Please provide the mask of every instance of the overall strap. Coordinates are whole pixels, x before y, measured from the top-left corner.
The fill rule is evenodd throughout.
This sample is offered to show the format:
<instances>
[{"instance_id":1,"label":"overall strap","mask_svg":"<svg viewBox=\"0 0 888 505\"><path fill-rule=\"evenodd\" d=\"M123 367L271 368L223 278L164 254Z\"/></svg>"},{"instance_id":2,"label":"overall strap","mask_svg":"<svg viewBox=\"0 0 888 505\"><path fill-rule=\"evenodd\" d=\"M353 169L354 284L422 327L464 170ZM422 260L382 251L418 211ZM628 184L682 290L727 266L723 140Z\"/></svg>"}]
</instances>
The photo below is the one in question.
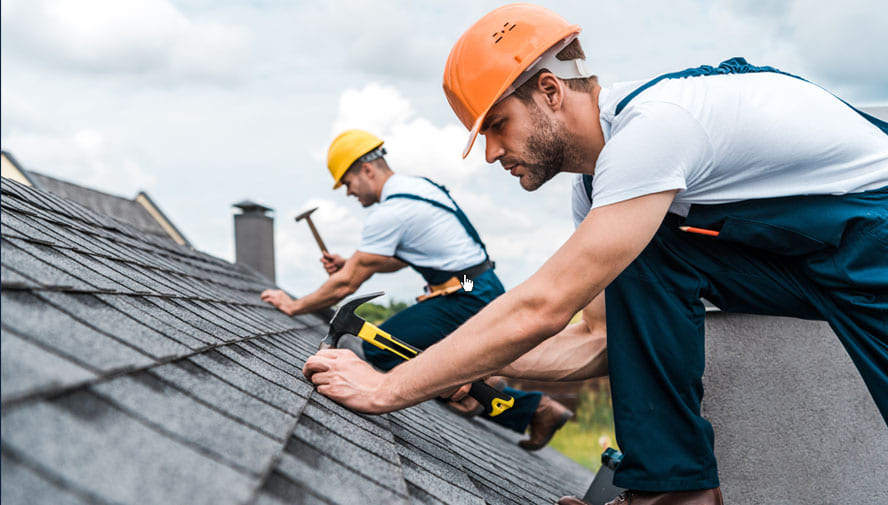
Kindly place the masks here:
<instances>
[{"instance_id":1,"label":"overall strap","mask_svg":"<svg viewBox=\"0 0 888 505\"><path fill-rule=\"evenodd\" d=\"M645 90L665 79L674 79L692 77L718 75L769 72L776 73L799 79L806 82L811 82L798 76L784 72L769 66L754 66L750 64L742 57L735 57L720 63L718 67L714 67L707 65L661 75L651 80L637 88L621 100L616 107L615 115L619 115L632 99ZM888 136L888 122L879 119L871 115L859 110L840 98L836 97L883 132Z\"/></svg>"},{"instance_id":2,"label":"overall strap","mask_svg":"<svg viewBox=\"0 0 888 505\"><path fill-rule=\"evenodd\" d=\"M589 198L590 202L592 201L593 187L593 176L588 174L582 174L582 182L584 186L585 191Z\"/></svg>"},{"instance_id":3,"label":"overall strap","mask_svg":"<svg viewBox=\"0 0 888 505\"><path fill-rule=\"evenodd\" d=\"M458 220L468 234L482 249L485 255L485 260L490 260L485 246L478 233L459 206L451 196L445 187L436 183L425 177L422 178L443 192L453 204L455 208L451 208L437 201L412 194L406 193L398 193L387 196L386 201L393 198L404 198L418 201L422 201L453 214Z\"/></svg>"}]
</instances>

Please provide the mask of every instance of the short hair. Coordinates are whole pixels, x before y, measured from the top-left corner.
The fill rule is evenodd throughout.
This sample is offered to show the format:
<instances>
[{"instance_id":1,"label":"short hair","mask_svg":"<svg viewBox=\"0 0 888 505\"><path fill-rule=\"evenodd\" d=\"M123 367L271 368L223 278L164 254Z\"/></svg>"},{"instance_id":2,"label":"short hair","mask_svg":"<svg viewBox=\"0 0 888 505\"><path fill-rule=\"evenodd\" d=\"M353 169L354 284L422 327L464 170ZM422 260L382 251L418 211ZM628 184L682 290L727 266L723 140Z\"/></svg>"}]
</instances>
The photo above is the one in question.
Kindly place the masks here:
<instances>
[{"instance_id":1,"label":"short hair","mask_svg":"<svg viewBox=\"0 0 888 505\"><path fill-rule=\"evenodd\" d=\"M567 87L575 91L587 93L591 93L599 81L595 75L585 78L561 79ZM531 96L538 82L539 76L544 72L548 72L548 69L543 68L530 79L513 92L513 95L520 99L523 103L530 103L532 100ZM563 61L567 60L580 59L585 60L585 54L578 39L575 39L563 49L556 54L556 58Z\"/></svg>"},{"instance_id":2,"label":"short hair","mask_svg":"<svg viewBox=\"0 0 888 505\"><path fill-rule=\"evenodd\" d=\"M343 178L349 172L353 173L359 171L359 170L363 163L368 163L376 169L384 171L391 171L384 157L386 151L384 148L380 147L360 157L354 162L349 167L343 175Z\"/></svg>"}]
</instances>

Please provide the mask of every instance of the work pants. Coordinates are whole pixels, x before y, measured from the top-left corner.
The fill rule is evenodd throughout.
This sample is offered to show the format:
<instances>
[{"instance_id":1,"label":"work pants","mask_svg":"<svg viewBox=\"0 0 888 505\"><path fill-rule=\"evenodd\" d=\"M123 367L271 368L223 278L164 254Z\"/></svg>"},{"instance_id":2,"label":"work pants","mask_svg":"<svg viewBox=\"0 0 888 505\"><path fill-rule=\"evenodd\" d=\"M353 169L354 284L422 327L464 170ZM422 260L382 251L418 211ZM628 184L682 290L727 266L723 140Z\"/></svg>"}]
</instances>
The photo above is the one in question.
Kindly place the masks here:
<instances>
[{"instance_id":1,"label":"work pants","mask_svg":"<svg viewBox=\"0 0 888 505\"><path fill-rule=\"evenodd\" d=\"M852 359L883 417L888 419L888 188L843 196L805 196L745 201L720 205L694 205L686 219L670 213L642 254L606 288L609 363L617 441L625 455L615 475L614 485L635 490L664 491L703 489L718 486L713 428L700 414L704 360L704 311L701 296L725 311L827 320ZM679 231L681 224L721 231L717 238Z\"/></svg>"},{"instance_id":2,"label":"work pants","mask_svg":"<svg viewBox=\"0 0 888 505\"><path fill-rule=\"evenodd\" d=\"M426 300L415 304L396 314L380 325L380 328L398 339L420 349L424 349L441 340L482 309L491 300L503 292L502 285L491 269L474 279L473 293L459 292ZM515 399L514 406L494 417L486 417L491 421L519 433L524 433L536 410L542 396L541 392L526 392L506 386L505 391ZM402 362L401 358L364 341L363 349L366 359L380 369L389 370Z\"/></svg>"}]
</instances>

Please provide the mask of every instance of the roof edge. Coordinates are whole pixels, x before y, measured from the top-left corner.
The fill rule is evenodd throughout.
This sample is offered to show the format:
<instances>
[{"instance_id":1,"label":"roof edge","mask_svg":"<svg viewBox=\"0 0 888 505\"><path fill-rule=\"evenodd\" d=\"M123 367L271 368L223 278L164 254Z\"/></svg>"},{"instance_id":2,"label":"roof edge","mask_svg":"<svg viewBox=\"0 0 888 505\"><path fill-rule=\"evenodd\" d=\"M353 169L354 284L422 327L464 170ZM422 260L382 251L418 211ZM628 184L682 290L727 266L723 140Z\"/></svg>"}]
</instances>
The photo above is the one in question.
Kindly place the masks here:
<instances>
[{"instance_id":1,"label":"roof edge","mask_svg":"<svg viewBox=\"0 0 888 505\"><path fill-rule=\"evenodd\" d=\"M13 155L7 151L3 150L0 150L0 157L3 157L0 161L0 176L11 179L30 187L39 187L30 176L27 170L23 169L22 167Z\"/></svg>"},{"instance_id":2,"label":"roof edge","mask_svg":"<svg viewBox=\"0 0 888 505\"><path fill-rule=\"evenodd\" d=\"M134 200L143 206L146 210L160 225L169 235L174 241L181 245L192 247L191 243L185 237L165 215L145 191L140 191L136 196Z\"/></svg>"}]
</instances>

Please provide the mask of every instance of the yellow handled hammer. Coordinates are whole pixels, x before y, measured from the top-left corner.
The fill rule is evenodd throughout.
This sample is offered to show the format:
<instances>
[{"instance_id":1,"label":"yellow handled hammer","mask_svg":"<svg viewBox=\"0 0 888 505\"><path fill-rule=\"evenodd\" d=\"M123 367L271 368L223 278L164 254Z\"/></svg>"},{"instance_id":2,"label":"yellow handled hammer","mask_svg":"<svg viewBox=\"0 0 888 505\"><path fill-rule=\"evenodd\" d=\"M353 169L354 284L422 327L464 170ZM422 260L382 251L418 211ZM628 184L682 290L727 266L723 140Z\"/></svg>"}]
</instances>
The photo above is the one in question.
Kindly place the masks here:
<instances>
[{"instance_id":1,"label":"yellow handled hammer","mask_svg":"<svg viewBox=\"0 0 888 505\"><path fill-rule=\"evenodd\" d=\"M339 307L330 322L330 327L326 336L319 346L320 349L336 348L342 335L349 334L354 335L377 347L391 352L405 360L409 360L417 355L422 351L397 339L354 313L358 306L385 293L376 292L366 295L353 298ZM476 381L471 384L469 395L476 399L484 408L486 416L495 417L514 405L514 398L496 389L482 381Z\"/></svg>"}]
</instances>

